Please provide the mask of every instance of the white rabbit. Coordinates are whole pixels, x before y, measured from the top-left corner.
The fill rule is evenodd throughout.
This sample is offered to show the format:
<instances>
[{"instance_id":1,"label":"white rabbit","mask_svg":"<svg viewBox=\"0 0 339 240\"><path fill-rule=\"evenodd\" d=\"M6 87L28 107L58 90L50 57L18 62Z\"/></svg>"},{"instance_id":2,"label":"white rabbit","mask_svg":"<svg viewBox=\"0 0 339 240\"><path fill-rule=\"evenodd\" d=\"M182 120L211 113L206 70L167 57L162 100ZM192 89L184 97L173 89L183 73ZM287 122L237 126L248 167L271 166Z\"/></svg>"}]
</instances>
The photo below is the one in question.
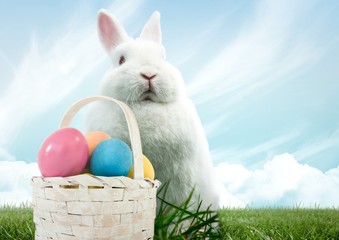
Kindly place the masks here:
<instances>
[{"instance_id":1,"label":"white rabbit","mask_svg":"<svg viewBox=\"0 0 339 240\"><path fill-rule=\"evenodd\" d=\"M136 116L140 130L143 152L150 160L154 166L156 178L163 183L170 182L165 200L175 204L179 204L185 201L195 186L195 194L193 199L196 203L199 195L200 195L204 208L212 204L212 209L217 209L219 197L216 188L212 164L206 138L199 117L193 104L186 94L183 80L179 71L165 60L165 50L161 43L162 37L160 26L160 12L154 12L144 27L139 38L135 39L128 36L120 22L105 10L100 10L98 18L98 30L100 39L112 60L113 66L107 73L101 85L100 94L115 98L128 104ZM100 130L129 143L129 137L125 121L120 110L109 102L97 104L91 108L88 118L88 130Z\"/></svg>"}]
</instances>

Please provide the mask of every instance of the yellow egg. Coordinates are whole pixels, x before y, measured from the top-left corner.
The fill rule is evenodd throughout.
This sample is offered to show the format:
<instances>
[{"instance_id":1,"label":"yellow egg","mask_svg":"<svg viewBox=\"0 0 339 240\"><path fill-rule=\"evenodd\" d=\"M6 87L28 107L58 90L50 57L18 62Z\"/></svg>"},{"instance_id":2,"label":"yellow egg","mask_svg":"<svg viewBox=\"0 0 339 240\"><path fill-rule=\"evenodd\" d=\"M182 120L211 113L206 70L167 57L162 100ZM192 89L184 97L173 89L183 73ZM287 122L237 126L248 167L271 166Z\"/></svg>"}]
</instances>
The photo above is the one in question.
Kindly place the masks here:
<instances>
[{"instance_id":1,"label":"yellow egg","mask_svg":"<svg viewBox=\"0 0 339 240\"><path fill-rule=\"evenodd\" d=\"M149 159L144 155L143 154L144 170L144 178L147 178L151 180L154 180L155 176L154 168L153 167ZM129 172L128 177L132 178L133 174L133 167L132 167Z\"/></svg>"},{"instance_id":2,"label":"yellow egg","mask_svg":"<svg viewBox=\"0 0 339 240\"><path fill-rule=\"evenodd\" d=\"M83 172L82 170L81 174L90 174L90 172L88 166L86 166L84 170L83 168Z\"/></svg>"}]
</instances>

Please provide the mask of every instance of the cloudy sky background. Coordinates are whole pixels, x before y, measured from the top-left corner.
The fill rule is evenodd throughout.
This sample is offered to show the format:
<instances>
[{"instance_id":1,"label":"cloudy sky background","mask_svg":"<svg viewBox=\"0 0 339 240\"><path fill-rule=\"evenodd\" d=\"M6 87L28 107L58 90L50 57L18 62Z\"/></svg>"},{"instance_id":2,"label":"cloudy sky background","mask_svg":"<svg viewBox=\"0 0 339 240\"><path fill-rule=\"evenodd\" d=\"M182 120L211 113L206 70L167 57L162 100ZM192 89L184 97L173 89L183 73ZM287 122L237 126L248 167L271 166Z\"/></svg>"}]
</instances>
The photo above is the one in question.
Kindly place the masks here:
<instances>
[{"instance_id":1,"label":"cloudy sky background","mask_svg":"<svg viewBox=\"0 0 339 240\"><path fill-rule=\"evenodd\" d=\"M167 59L180 69L184 77L188 93L196 104L207 134L214 163L220 183L223 204L227 206L250 206L255 207L272 206L339 207L339 52L339 1L292 0L270 1L197 1L193 4L180 1L139 1L135 0L119 1L51 1L33 0L28 3L14 0L0 3L0 204L9 203L17 204L23 201L29 201L31 192L29 180L31 176L39 174L36 163L36 155L42 141L57 128L63 114L70 104L82 97L94 95L105 72L111 65L97 38L96 25L97 10L106 8L117 16L124 24L130 35L136 37L153 10L160 10L162 18L163 42L167 50ZM81 112L78 121L81 126Z\"/></svg>"}]
</instances>

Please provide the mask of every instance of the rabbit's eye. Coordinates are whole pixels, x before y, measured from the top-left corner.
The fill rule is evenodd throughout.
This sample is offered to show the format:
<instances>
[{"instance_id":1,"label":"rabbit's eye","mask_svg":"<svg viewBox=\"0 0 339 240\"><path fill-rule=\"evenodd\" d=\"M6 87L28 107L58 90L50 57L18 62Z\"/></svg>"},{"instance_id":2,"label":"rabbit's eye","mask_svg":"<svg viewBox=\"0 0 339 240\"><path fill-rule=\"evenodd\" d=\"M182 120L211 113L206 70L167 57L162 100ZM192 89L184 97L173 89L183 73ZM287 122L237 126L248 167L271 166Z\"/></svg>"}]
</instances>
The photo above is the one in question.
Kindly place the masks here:
<instances>
[{"instance_id":1,"label":"rabbit's eye","mask_svg":"<svg viewBox=\"0 0 339 240\"><path fill-rule=\"evenodd\" d=\"M125 63L125 57L122 55L119 60L119 65L123 65L121 64Z\"/></svg>"}]
</instances>

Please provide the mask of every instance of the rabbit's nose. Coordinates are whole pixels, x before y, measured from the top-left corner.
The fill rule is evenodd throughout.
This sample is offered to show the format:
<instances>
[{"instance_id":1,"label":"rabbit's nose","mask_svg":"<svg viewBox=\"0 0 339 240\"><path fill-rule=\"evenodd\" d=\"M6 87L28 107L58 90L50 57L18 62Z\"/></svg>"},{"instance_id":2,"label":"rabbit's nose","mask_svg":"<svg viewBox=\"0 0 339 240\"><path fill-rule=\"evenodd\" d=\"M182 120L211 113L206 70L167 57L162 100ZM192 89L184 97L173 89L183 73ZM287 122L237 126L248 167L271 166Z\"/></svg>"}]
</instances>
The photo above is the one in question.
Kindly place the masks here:
<instances>
[{"instance_id":1,"label":"rabbit's nose","mask_svg":"<svg viewBox=\"0 0 339 240\"><path fill-rule=\"evenodd\" d=\"M153 79L156 75L157 74L149 73L140 73L141 75L144 79L149 81Z\"/></svg>"}]
</instances>

